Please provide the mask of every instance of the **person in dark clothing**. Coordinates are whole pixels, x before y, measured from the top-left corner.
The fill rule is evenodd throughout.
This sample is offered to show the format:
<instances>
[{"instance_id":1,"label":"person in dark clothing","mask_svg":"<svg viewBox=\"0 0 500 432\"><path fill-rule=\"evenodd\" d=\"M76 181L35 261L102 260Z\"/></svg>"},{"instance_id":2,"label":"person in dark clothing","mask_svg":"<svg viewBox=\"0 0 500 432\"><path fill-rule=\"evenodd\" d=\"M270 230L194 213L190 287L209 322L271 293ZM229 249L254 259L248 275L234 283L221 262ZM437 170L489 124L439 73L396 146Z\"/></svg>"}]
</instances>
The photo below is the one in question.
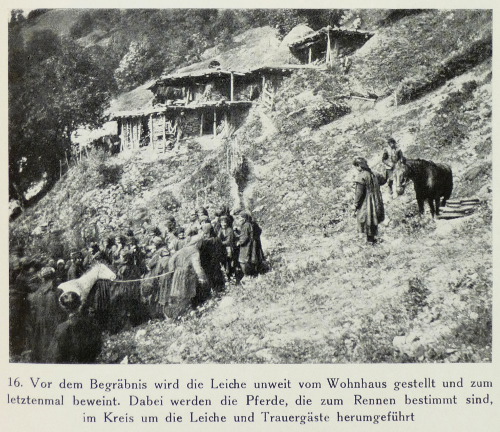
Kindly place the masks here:
<instances>
[{"instance_id":1,"label":"person in dark clothing","mask_svg":"<svg viewBox=\"0 0 500 432\"><path fill-rule=\"evenodd\" d=\"M374 244L376 241L375 237L378 233L378 225L383 222L385 217L384 208L380 187L385 183L385 179L382 175L375 174L371 171L365 158L359 157L354 160L353 164L358 171L355 183L354 216L357 217L359 232L365 234L368 242Z\"/></svg>"},{"instance_id":2,"label":"person in dark clothing","mask_svg":"<svg viewBox=\"0 0 500 432\"><path fill-rule=\"evenodd\" d=\"M251 217L253 236L254 243L253 258L256 273L264 273L264 264L265 258L262 246L261 239L262 229L253 217Z\"/></svg>"},{"instance_id":3,"label":"person in dark clothing","mask_svg":"<svg viewBox=\"0 0 500 432\"><path fill-rule=\"evenodd\" d=\"M223 290L225 282L224 276L222 268L225 263L227 258L225 248L219 238L215 236L212 225L210 223L206 223L202 226L203 240L200 249L200 254L201 264L207 276L209 283L208 293L206 298L200 298L200 302L203 302L210 294L210 289L216 292L220 292Z\"/></svg>"},{"instance_id":4,"label":"person in dark clothing","mask_svg":"<svg viewBox=\"0 0 500 432\"><path fill-rule=\"evenodd\" d=\"M30 314L30 305L28 298L33 289L30 280L35 275L35 269L27 259L21 259L11 270L9 284L9 331L10 355L21 355L28 347L30 332L29 324Z\"/></svg>"},{"instance_id":5,"label":"person in dark clothing","mask_svg":"<svg viewBox=\"0 0 500 432\"><path fill-rule=\"evenodd\" d=\"M233 229L229 225L229 221L227 216L220 216L220 228L218 232L217 236L220 240L226 251L226 259L224 265L225 272L228 279L232 278L235 274L236 270L236 242L235 235Z\"/></svg>"},{"instance_id":6,"label":"person in dark clothing","mask_svg":"<svg viewBox=\"0 0 500 432\"><path fill-rule=\"evenodd\" d=\"M62 322L66 319L66 314L59 304L59 297L63 291L54 286L54 276L55 272L52 268L48 267L41 270L40 276L42 281L40 288L33 294L29 298L31 309L31 357L33 362L42 363L48 362L48 349L56 328Z\"/></svg>"},{"instance_id":7,"label":"person in dark clothing","mask_svg":"<svg viewBox=\"0 0 500 432\"><path fill-rule=\"evenodd\" d=\"M111 316L110 331L114 333L122 329L137 325L141 322L144 312L140 294L140 280L141 274L139 268L135 265L133 254L129 251L124 251L122 255L117 273L117 280L126 280L132 282L120 283L115 283L113 287L110 312Z\"/></svg>"},{"instance_id":8,"label":"person in dark clothing","mask_svg":"<svg viewBox=\"0 0 500 432\"><path fill-rule=\"evenodd\" d=\"M55 274L55 285L57 286L67 280L67 272L65 269L65 263L63 259L59 259L56 263Z\"/></svg>"},{"instance_id":9,"label":"person in dark clothing","mask_svg":"<svg viewBox=\"0 0 500 432\"><path fill-rule=\"evenodd\" d=\"M239 264L244 276L251 276L255 275L255 263L253 259L254 243L254 235L251 220L249 213L245 211L242 211L238 213L239 219L239 232L236 245L239 247Z\"/></svg>"},{"instance_id":10,"label":"person in dark clothing","mask_svg":"<svg viewBox=\"0 0 500 432\"><path fill-rule=\"evenodd\" d=\"M75 292L68 292L61 295L60 300L61 307L69 314L67 320L57 326L51 343L49 349L48 361L52 363L94 363L102 348L102 338L100 329L94 321L89 317L82 314L79 310L81 303L80 297Z\"/></svg>"},{"instance_id":11,"label":"person in dark clothing","mask_svg":"<svg viewBox=\"0 0 500 432\"><path fill-rule=\"evenodd\" d=\"M68 270L67 280L71 280L79 278L84 273L83 262L83 258L81 253L79 252L72 252L71 256L72 260L70 266Z\"/></svg>"}]
</instances>

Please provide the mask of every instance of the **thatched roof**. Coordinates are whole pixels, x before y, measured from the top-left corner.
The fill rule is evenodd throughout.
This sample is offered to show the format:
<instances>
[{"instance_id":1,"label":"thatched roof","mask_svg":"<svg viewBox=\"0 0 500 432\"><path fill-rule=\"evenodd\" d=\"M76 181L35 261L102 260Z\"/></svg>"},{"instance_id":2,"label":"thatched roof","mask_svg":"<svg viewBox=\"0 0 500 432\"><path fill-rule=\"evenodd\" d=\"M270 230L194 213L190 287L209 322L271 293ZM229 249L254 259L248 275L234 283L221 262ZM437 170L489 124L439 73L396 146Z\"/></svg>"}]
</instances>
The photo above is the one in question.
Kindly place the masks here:
<instances>
[{"instance_id":1,"label":"thatched roof","mask_svg":"<svg viewBox=\"0 0 500 432\"><path fill-rule=\"evenodd\" d=\"M116 116L117 113L125 111L136 111L151 108L154 95L149 88L156 82L152 79L144 84L126 93L121 94L111 101L110 107L108 108L107 112L111 117Z\"/></svg>"},{"instance_id":2,"label":"thatched roof","mask_svg":"<svg viewBox=\"0 0 500 432\"><path fill-rule=\"evenodd\" d=\"M299 24L292 29L283 39L281 44L287 48L294 42L302 39L316 32L310 27L304 24Z\"/></svg>"}]
</instances>

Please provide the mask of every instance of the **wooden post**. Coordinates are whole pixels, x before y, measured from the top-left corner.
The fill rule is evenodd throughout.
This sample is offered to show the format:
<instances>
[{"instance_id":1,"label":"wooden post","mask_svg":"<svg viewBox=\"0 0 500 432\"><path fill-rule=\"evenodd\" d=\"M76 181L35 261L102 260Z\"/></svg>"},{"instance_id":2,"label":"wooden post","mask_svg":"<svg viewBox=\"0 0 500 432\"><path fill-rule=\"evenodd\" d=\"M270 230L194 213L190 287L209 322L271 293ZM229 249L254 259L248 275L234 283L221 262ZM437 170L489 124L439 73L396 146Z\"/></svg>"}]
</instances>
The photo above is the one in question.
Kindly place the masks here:
<instances>
[{"instance_id":1,"label":"wooden post","mask_svg":"<svg viewBox=\"0 0 500 432\"><path fill-rule=\"evenodd\" d=\"M153 114L150 114L149 121L150 140L150 142L151 149L154 149L153 130L153 126L154 128L153 121Z\"/></svg>"},{"instance_id":2,"label":"wooden post","mask_svg":"<svg viewBox=\"0 0 500 432\"><path fill-rule=\"evenodd\" d=\"M200 138L203 134L203 129L204 117L204 113L202 110L200 118L201 119L200 122Z\"/></svg>"},{"instance_id":3,"label":"wooden post","mask_svg":"<svg viewBox=\"0 0 500 432\"><path fill-rule=\"evenodd\" d=\"M135 120L132 120L132 124L133 140L133 147L134 149L138 148L137 138L138 132L138 128L137 119L133 119Z\"/></svg>"},{"instance_id":4,"label":"wooden post","mask_svg":"<svg viewBox=\"0 0 500 432\"><path fill-rule=\"evenodd\" d=\"M234 99L234 74L232 71L230 74L230 101L233 101Z\"/></svg>"},{"instance_id":5,"label":"wooden post","mask_svg":"<svg viewBox=\"0 0 500 432\"><path fill-rule=\"evenodd\" d=\"M213 131L214 139L217 135L217 121L216 110L214 107L213 127Z\"/></svg>"},{"instance_id":6,"label":"wooden post","mask_svg":"<svg viewBox=\"0 0 500 432\"><path fill-rule=\"evenodd\" d=\"M265 85L266 81L265 77L263 74L262 79L262 96L264 100L264 98Z\"/></svg>"},{"instance_id":7,"label":"wooden post","mask_svg":"<svg viewBox=\"0 0 500 432\"><path fill-rule=\"evenodd\" d=\"M125 149L127 149L128 151L129 145L130 136L129 131L129 120L127 117L125 120L125 145L126 143Z\"/></svg>"},{"instance_id":8,"label":"wooden post","mask_svg":"<svg viewBox=\"0 0 500 432\"><path fill-rule=\"evenodd\" d=\"M131 124L132 142L132 149L135 149L136 147L136 127L134 119L131 119Z\"/></svg>"},{"instance_id":9,"label":"wooden post","mask_svg":"<svg viewBox=\"0 0 500 432\"><path fill-rule=\"evenodd\" d=\"M163 148L165 152L166 144L166 135L165 131L166 127L166 116L164 112L163 117L163 121L162 134Z\"/></svg>"},{"instance_id":10,"label":"wooden post","mask_svg":"<svg viewBox=\"0 0 500 432\"><path fill-rule=\"evenodd\" d=\"M312 62L312 51L311 47L309 47L308 60L308 64L311 64Z\"/></svg>"},{"instance_id":11,"label":"wooden post","mask_svg":"<svg viewBox=\"0 0 500 432\"><path fill-rule=\"evenodd\" d=\"M223 129L225 134L227 134L224 136L228 136L229 132L229 120L227 111L225 111L224 114L224 127Z\"/></svg>"}]
</instances>

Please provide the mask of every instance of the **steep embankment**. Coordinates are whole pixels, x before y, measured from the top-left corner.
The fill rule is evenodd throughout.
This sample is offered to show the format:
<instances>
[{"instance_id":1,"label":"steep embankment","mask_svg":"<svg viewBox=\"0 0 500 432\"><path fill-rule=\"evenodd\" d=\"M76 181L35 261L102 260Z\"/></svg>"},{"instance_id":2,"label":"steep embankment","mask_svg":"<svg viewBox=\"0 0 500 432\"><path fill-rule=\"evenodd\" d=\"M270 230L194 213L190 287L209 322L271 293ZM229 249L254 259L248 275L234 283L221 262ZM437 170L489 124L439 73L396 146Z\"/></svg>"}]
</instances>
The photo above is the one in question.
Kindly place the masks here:
<instances>
[{"instance_id":1,"label":"steep embankment","mask_svg":"<svg viewBox=\"0 0 500 432\"><path fill-rule=\"evenodd\" d=\"M156 321L108 338L100 360L104 362L171 362L330 362L491 362L491 290L492 286L491 203L491 63L485 50L475 49L477 41L488 42L492 22L485 11L432 11L406 17L381 29L358 53L347 77L335 71L297 73L285 82L276 98L276 112L270 113L255 106L233 140L252 165L251 184L246 197L264 230L266 252L273 270L264 275L229 286L222 297L214 299L178 322ZM84 228L102 224L104 230L160 225L170 211L181 218L197 199L196 190L202 190L202 200L216 204L229 200L230 183L226 170L226 147L218 153L196 148L187 156L151 162L142 158L110 160L89 159L71 172L40 204L11 225L11 239L28 232L45 219L61 225L61 239L75 238ZM381 171L380 155L387 136L394 136L407 156L449 163L454 171L454 198L479 197L483 203L473 215L452 221L417 217L413 190L393 201L384 187L387 218L380 231L381 243L369 248L357 236L352 215L352 158L362 154L375 171ZM331 121L345 102L336 97L351 91L374 91L383 96L373 107L366 107ZM38 245L50 237L31 237Z\"/></svg>"}]
</instances>

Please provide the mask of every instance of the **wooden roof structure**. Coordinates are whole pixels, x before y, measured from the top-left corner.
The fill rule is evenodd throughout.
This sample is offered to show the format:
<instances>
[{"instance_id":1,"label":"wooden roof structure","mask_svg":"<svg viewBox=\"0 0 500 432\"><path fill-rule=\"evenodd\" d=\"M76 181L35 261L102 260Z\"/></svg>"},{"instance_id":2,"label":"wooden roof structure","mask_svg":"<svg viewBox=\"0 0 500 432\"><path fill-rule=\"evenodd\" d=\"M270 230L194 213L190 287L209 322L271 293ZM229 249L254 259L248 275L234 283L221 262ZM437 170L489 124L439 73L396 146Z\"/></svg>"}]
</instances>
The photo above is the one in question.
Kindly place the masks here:
<instances>
[{"instance_id":1,"label":"wooden roof structure","mask_svg":"<svg viewBox=\"0 0 500 432\"><path fill-rule=\"evenodd\" d=\"M289 43L288 45L291 51L300 51L309 48L310 46L322 41L326 41L329 37L333 39L356 39L361 41L370 39L374 34L373 32L351 29L343 29L335 27L327 26L294 41Z\"/></svg>"},{"instance_id":2,"label":"wooden roof structure","mask_svg":"<svg viewBox=\"0 0 500 432\"><path fill-rule=\"evenodd\" d=\"M195 102L185 105L177 105L173 104L169 105L157 105L148 109L128 111L123 111L115 113L112 119L114 120L122 118L144 117L153 114L162 114L171 111L176 111L199 110L205 108L221 108L237 106L243 107L247 106L251 106L252 102L250 101L232 101L223 100L219 101L213 101Z\"/></svg>"},{"instance_id":3,"label":"wooden roof structure","mask_svg":"<svg viewBox=\"0 0 500 432\"><path fill-rule=\"evenodd\" d=\"M175 87L179 87L193 85L204 84L214 80L222 78L231 79L231 76L244 76L246 72L231 70L223 70L219 68L216 69L210 68L176 74L170 74L157 80L153 85L148 88L152 91L155 92L158 86L162 85Z\"/></svg>"}]
</instances>

